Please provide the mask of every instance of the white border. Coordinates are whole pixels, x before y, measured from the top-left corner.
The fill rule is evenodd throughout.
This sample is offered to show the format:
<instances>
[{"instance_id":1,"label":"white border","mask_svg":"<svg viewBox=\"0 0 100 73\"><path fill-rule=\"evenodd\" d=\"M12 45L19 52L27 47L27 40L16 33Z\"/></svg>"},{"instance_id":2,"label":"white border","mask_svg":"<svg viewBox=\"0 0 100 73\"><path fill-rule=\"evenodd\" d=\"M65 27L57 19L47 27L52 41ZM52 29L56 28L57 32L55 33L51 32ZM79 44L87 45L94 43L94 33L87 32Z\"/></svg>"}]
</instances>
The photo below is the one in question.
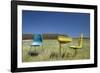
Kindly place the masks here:
<instances>
[{"instance_id":1,"label":"white border","mask_svg":"<svg viewBox=\"0 0 100 73\"><path fill-rule=\"evenodd\" d=\"M17 52L17 57L18 57L17 61L18 63L17 64L18 68L33 67L47 66L51 66L64 65L74 65L78 64L76 65L81 64L87 64L94 63L94 10L90 9L83 9L69 8L65 8L51 7L47 7L33 6L27 6L19 5L18 8L18 12L17 13L18 17L17 21L18 19L18 27L17 31L18 29L18 34L17 39L18 37L18 41L17 45L18 43L17 47L18 45ZM90 13L90 38L91 40L90 45L91 43L90 47L91 51L90 49L90 59L88 60L73 60L59 61L55 61L41 62L24 62L23 64L22 59L22 10L30 10L45 11L49 11L64 12L73 12L86 13Z\"/></svg>"}]
</instances>

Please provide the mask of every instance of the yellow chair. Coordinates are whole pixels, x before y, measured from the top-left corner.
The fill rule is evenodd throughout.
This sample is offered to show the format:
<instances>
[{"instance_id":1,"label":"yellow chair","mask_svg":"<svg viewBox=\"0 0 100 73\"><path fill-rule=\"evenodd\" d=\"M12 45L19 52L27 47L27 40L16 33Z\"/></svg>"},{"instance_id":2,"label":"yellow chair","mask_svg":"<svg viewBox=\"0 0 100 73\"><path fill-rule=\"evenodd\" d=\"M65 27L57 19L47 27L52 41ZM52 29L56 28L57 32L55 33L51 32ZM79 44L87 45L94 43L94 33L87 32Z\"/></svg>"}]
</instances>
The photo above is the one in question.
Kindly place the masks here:
<instances>
[{"instance_id":1,"label":"yellow chair","mask_svg":"<svg viewBox=\"0 0 100 73\"><path fill-rule=\"evenodd\" d=\"M64 36L58 36L59 48L60 54L61 56L61 44L65 44L71 42L72 40L72 38Z\"/></svg>"},{"instance_id":2,"label":"yellow chair","mask_svg":"<svg viewBox=\"0 0 100 73\"><path fill-rule=\"evenodd\" d=\"M83 40L83 34L81 34L79 40L78 41L78 45L74 46L70 46L70 48L75 49L75 55L76 57L77 49L78 49L82 48Z\"/></svg>"}]
</instances>

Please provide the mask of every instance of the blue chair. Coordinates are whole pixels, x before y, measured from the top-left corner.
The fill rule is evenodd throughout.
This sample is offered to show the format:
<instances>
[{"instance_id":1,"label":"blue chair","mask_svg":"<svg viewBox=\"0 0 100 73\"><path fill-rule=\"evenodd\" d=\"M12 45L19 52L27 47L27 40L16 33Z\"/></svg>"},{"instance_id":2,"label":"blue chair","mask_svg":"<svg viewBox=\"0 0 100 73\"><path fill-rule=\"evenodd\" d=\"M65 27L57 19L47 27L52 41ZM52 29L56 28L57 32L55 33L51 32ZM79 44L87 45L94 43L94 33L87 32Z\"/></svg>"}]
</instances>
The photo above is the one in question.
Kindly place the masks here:
<instances>
[{"instance_id":1,"label":"blue chair","mask_svg":"<svg viewBox=\"0 0 100 73\"><path fill-rule=\"evenodd\" d=\"M32 40L33 41L31 45L29 46L31 46L30 51L31 54L34 54L36 53L36 48L35 48L34 53L31 51L33 46L35 47L39 47L40 46L44 44L42 44L43 40L42 35L40 34L34 34ZM43 49L43 46L42 47Z\"/></svg>"}]
</instances>

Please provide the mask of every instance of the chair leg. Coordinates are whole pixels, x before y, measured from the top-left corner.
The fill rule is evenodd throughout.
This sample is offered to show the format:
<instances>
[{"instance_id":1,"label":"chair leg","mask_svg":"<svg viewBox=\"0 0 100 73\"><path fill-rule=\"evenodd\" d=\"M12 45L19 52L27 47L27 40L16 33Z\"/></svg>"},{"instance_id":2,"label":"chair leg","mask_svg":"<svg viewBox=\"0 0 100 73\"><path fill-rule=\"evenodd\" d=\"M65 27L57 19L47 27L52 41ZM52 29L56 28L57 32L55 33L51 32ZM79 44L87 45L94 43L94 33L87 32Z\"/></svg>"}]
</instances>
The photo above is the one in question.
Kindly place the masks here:
<instances>
[{"instance_id":1,"label":"chair leg","mask_svg":"<svg viewBox=\"0 0 100 73\"><path fill-rule=\"evenodd\" d=\"M43 46L42 44L42 48L43 50Z\"/></svg>"},{"instance_id":2,"label":"chair leg","mask_svg":"<svg viewBox=\"0 0 100 73\"><path fill-rule=\"evenodd\" d=\"M29 51L31 52L32 51L32 47L31 45Z\"/></svg>"},{"instance_id":3,"label":"chair leg","mask_svg":"<svg viewBox=\"0 0 100 73\"><path fill-rule=\"evenodd\" d=\"M61 43L59 43L59 48L60 58L62 54L61 53Z\"/></svg>"},{"instance_id":4,"label":"chair leg","mask_svg":"<svg viewBox=\"0 0 100 73\"><path fill-rule=\"evenodd\" d=\"M31 44L29 51L29 53L28 54L32 56L32 46Z\"/></svg>"},{"instance_id":5,"label":"chair leg","mask_svg":"<svg viewBox=\"0 0 100 73\"><path fill-rule=\"evenodd\" d=\"M36 52L36 46L34 46L35 50L34 48L34 52Z\"/></svg>"},{"instance_id":6,"label":"chair leg","mask_svg":"<svg viewBox=\"0 0 100 73\"><path fill-rule=\"evenodd\" d=\"M75 57L77 53L77 49L73 49L75 50L74 55Z\"/></svg>"}]
</instances>

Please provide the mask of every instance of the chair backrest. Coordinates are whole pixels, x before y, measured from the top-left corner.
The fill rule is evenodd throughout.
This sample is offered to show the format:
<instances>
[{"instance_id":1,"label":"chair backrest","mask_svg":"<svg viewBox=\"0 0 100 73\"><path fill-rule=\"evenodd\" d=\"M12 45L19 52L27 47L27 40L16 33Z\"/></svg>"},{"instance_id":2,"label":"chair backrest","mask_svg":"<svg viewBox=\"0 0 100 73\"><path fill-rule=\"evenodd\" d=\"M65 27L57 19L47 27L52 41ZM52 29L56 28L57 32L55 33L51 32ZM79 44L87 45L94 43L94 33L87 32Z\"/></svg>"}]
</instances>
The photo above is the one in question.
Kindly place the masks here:
<instances>
[{"instance_id":1,"label":"chair backrest","mask_svg":"<svg viewBox=\"0 0 100 73\"><path fill-rule=\"evenodd\" d=\"M40 34L34 34L33 39L34 42L42 42L43 38L42 40L42 35Z\"/></svg>"},{"instance_id":2,"label":"chair backrest","mask_svg":"<svg viewBox=\"0 0 100 73\"><path fill-rule=\"evenodd\" d=\"M83 41L83 34L80 35L78 46L79 45L81 47L82 47Z\"/></svg>"}]
</instances>

